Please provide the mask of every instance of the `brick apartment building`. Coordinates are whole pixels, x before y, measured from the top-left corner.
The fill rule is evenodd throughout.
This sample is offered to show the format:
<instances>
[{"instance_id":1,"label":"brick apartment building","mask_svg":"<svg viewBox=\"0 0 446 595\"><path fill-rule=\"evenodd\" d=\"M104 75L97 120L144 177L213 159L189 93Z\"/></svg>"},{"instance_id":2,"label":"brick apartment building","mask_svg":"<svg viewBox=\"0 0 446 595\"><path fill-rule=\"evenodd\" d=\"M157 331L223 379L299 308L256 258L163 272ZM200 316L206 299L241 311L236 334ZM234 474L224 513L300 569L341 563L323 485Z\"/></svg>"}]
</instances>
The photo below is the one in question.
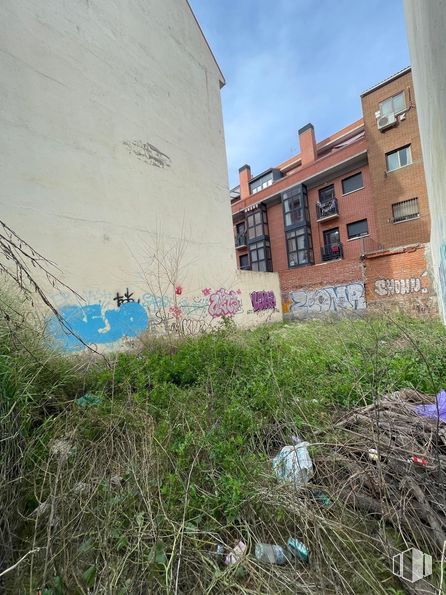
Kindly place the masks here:
<instances>
[{"instance_id":1,"label":"brick apartment building","mask_svg":"<svg viewBox=\"0 0 446 595\"><path fill-rule=\"evenodd\" d=\"M411 70L407 68L361 94L364 117L320 142L316 142L313 124L308 124L299 130L300 154L253 177L248 164L240 169L240 185L230 191L233 218L238 268L279 272L284 313L298 319L322 312L349 309L362 309L387 302L404 304L421 312L436 309L428 272L430 222Z\"/></svg>"}]
</instances>

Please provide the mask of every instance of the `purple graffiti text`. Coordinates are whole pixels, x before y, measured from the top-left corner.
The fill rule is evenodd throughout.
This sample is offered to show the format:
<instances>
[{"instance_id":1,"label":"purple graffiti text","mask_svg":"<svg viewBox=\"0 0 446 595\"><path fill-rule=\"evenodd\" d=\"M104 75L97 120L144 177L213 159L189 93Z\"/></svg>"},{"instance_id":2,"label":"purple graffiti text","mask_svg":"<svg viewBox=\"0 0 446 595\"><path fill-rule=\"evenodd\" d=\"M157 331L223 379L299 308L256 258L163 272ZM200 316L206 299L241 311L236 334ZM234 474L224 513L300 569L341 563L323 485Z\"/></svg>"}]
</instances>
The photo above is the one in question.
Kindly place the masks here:
<instances>
[{"instance_id":1,"label":"purple graffiti text","mask_svg":"<svg viewBox=\"0 0 446 595\"><path fill-rule=\"evenodd\" d=\"M251 301L254 312L257 312L276 308L276 300L275 295L273 291L255 291L250 294Z\"/></svg>"}]
</instances>

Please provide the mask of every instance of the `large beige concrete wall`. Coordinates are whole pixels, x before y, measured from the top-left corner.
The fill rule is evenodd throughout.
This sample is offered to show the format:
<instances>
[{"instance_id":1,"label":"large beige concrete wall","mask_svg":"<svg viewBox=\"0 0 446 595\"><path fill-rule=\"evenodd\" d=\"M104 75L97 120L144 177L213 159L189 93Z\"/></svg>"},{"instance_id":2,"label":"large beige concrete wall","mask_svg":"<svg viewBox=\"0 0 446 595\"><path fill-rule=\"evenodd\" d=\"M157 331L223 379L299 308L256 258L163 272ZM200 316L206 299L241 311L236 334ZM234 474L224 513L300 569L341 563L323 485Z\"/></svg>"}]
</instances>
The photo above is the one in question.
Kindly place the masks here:
<instances>
[{"instance_id":1,"label":"large beige concrete wall","mask_svg":"<svg viewBox=\"0 0 446 595\"><path fill-rule=\"evenodd\" d=\"M267 273L248 271L238 271L237 285L240 286L242 306L240 314L236 320L239 326L247 327L251 327L263 322L280 322L283 318L279 277L277 273Z\"/></svg>"},{"instance_id":2,"label":"large beige concrete wall","mask_svg":"<svg viewBox=\"0 0 446 595\"><path fill-rule=\"evenodd\" d=\"M0 150L1 173L0 200L1 218L40 252L57 263L62 272L62 280L86 298L81 309L69 293L58 293L54 299L91 343L114 343L123 336L126 324L133 334L147 323L165 324L165 313L174 320L179 301L200 302L206 312L209 298L217 289L238 290L230 208L228 202L227 172L220 95L222 76L185 0L19 0L3 0L0 5L0 112L1 123Z\"/></svg>"},{"instance_id":3,"label":"large beige concrete wall","mask_svg":"<svg viewBox=\"0 0 446 595\"><path fill-rule=\"evenodd\" d=\"M412 65L418 121L419 124L432 225L431 236L431 247L433 266L440 306L443 312L443 317L446 323L446 4L445 0L405 0L406 22Z\"/></svg>"}]
</instances>

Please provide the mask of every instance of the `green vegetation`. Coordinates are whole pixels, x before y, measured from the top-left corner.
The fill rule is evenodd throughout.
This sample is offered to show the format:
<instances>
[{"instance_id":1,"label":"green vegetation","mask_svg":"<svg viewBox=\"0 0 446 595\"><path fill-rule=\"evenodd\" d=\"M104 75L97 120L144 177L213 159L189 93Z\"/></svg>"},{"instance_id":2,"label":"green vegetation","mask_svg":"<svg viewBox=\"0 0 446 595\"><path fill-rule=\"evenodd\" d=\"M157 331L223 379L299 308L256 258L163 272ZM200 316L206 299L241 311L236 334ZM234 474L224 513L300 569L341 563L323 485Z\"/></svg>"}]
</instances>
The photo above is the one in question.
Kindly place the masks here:
<instances>
[{"instance_id":1,"label":"green vegetation","mask_svg":"<svg viewBox=\"0 0 446 595\"><path fill-rule=\"evenodd\" d=\"M310 592L374 593L399 592L379 543L379 522L358 515L336 500L335 488L329 495L336 503L328 510L315 502L309 489L298 490L276 482L271 470L271 458L297 433L312 442L311 453L315 463L330 447L334 421L345 409L370 402L380 395L408 386L431 394L446 385L446 332L440 323L397 317L266 326L242 332L225 323L220 331L202 337L179 340L154 340L152 348L100 358L91 356L68 358L49 353L31 332L0 327L0 377L2 429L0 491L4 521L0 528L9 565L28 555L16 568L5 575L4 592L54 595L82 593L144 594L149 593L287 593ZM285 544L290 535L305 542L311 552L311 565L261 566L251 554L240 565L220 566L215 545L223 543L226 552L241 539L252 553L256 542ZM76 403L87 392L100 396L100 403ZM315 483L325 484L316 472Z\"/></svg>"}]
</instances>

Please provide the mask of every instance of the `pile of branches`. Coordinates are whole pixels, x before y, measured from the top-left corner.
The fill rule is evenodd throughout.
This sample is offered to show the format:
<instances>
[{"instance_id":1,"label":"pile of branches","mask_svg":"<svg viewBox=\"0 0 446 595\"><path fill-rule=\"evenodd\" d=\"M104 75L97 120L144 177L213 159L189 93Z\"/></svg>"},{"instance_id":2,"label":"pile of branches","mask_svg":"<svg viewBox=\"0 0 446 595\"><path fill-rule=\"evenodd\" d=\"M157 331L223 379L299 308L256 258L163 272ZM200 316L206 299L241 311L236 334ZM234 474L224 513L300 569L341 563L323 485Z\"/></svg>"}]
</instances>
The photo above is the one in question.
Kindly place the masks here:
<instances>
[{"instance_id":1,"label":"pile of branches","mask_svg":"<svg viewBox=\"0 0 446 595\"><path fill-rule=\"evenodd\" d=\"M389 537L393 535L393 545L415 547L439 557L446 539L446 425L437 418L423 417L416 412L416 405L435 403L435 397L422 394L410 389L390 394L371 405L354 410L341 419L335 426L336 443L317 462L319 481L350 506L372 517L381 519Z\"/></svg>"}]
</instances>

